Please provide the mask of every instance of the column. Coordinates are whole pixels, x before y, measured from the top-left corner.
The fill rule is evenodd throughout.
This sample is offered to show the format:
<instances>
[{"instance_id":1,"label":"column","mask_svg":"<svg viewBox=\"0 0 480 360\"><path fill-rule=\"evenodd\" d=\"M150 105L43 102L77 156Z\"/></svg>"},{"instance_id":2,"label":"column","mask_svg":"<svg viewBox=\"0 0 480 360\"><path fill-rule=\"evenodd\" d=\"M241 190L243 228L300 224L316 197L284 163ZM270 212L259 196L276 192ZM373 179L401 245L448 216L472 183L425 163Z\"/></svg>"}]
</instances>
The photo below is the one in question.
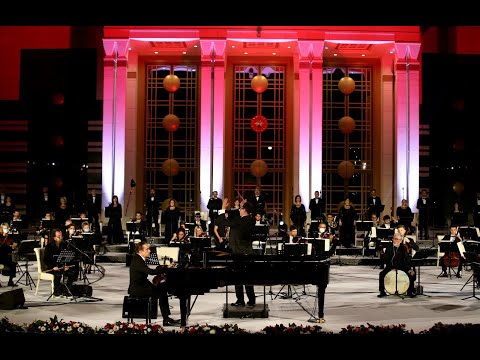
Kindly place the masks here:
<instances>
[{"instance_id":1,"label":"column","mask_svg":"<svg viewBox=\"0 0 480 360\"><path fill-rule=\"evenodd\" d=\"M224 153L224 127L225 117L224 113L225 103L225 70L224 57L226 40L210 40L200 40L201 51L202 55L201 60L201 81L200 104L201 109L200 122L200 162L199 166L200 170L200 204L201 210L205 210L212 191L217 190L220 197L224 198L223 189Z\"/></svg>"},{"instance_id":2,"label":"column","mask_svg":"<svg viewBox=\"0 0 480 360\"><path fill-rule=\"evenodd\" d=\"M112 195L117 195L122 206L125 206L124 200L125 178L125 136L126 114L126 91L127 69L127 56L129 39L103 39L103 43L105 51L104 64L103 116L102 172L102 215L105 207L112 202Z\"/></svg>"},{"instance_id":3,"label":"column","mask_svg":"<svg viewBox=\"0 0 480 360\"><path fill-rule=\"evenodd\" d=\"M421 44L417 43L395 43L396 55L395 73L396 83L396 105L395 109L396 115L396 174L397 194L396 196L397 204L400 204L402 198L407 199L409 205L414 213L416 210L416 202L419 196L419 112L420 90L420 65L418 59Z\"/></svg>"},{"instance_id":4,"label":"column","mask_svg":"<svg viewBox=\"0 0 480 360\"><path fill-rule=\"evenodd\" d=\"M314 190L322 191L322 106L323 102L322 95L323 73L323 53L324 41L298 41L300 57L298 87L296 90L298 97L298 107L299 111L298 126L298 133L296 134L298 141L294 142L298 147L298 151L294 150L294 153L298 153L298 161L294 167L295 171L294 178L298 177L298 192L302 199L302 203L308 207L309 199L313 197Z\"/></svg>"}]
</instances>

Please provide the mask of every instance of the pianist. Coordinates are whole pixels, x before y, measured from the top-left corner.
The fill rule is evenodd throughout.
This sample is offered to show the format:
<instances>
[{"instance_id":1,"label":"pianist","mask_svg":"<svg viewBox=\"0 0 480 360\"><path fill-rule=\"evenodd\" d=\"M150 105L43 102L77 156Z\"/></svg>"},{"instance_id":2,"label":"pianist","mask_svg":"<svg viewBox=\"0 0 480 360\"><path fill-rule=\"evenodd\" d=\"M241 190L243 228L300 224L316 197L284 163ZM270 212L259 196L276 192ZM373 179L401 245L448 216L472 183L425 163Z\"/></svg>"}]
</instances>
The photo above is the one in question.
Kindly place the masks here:
<instances>
[{"instance_id":1,"label":"pianist","mask_svg":"<svg viewBox=\"0 0 480 360\"><path fill-rule=\"evenodd\" d=\"M169 317L170 310L169 309L168 295L165 281L159 281L156 286L148 279L148 275L160 275L165 272L162 266L152 269L146 264L146 260L150 255L151 251L150 246L147 242L142 241L136 244L135 252L130 265L130 279L128 291L130 296L141 297L152 297L155 304L158 302L163 320L163 326L173 326L181 324L179 320L175 320ZM173 263L167 266L172 267Z\"/></svg>"},{"instance_id":2,"label":"pianist","mask_svg":"<svg viewBox=\"0 0 480 360\"><path fill-rule=\"evenodd\" d=\"M229 238L229 245L233 255L244 255L253 254L252 241L252 237L255 232L254 218L251 215L254 206L250 203L243 200L240 205L240 217L231 217L225 218L224 213L229 207L229 199L224 197L222 205L222 210L219 210L219 217L222 216L222 220L225 225L230 227ZM253 285L235 285L237 301L231 304L233 306L245 306L243 286L248 298L248 306L255 306L255 294Z\"/></svg>"}]
</instances>

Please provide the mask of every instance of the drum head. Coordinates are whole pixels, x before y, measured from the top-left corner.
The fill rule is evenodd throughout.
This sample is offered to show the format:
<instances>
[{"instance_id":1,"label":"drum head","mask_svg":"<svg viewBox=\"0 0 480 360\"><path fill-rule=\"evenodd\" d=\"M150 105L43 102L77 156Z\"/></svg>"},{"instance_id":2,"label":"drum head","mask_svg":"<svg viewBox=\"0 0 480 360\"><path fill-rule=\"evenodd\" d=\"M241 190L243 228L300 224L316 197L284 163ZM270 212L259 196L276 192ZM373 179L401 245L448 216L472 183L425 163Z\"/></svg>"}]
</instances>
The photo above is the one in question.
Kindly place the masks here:
<instances>
[{"instance_id":1,"label":"drum head","mask_svg":"<svg viewBox=\"0 0 480 360\"><path fill-rule=\"evenodd\" d=\"M394 295L397 289L397 294L401 295L406 293L409 287L409 278L407 274L402 270L398 270L398 274L395 270L391 270L386 274L384 282L385 290L388 294Z\"/></svg>"}]
</instances>

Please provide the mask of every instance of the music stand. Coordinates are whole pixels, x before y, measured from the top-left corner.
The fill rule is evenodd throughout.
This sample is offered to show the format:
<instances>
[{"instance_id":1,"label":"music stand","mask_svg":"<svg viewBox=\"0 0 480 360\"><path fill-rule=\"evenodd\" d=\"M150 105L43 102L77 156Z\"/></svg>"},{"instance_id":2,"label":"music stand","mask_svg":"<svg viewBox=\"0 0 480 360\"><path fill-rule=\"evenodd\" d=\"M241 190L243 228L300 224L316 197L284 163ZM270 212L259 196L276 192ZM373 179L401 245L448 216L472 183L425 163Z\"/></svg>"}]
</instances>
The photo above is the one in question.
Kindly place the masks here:
<instances>
[{"instance_id":1,"label":"music stand","mask_svg":"<svg viewBox=\"0 0 480 360\"><path fill-rule=\"evenodd\" d=\"M36 285L31 276L29 272L29 256L34 254L33 248L40 247L40 240L33 240L23 240L20 244L17 251L17 255L22 259L26 261L25 266L25 271L16 282L15 285L19 283L26 286L29 286L32 291L32 285L36 287ZM20 282L24 276L25 278L25 283Z\"/></svg>"},{"instance_id":2,"label":"music stand","mask_svg":"<svg viewBox=\"0 0 480 360\"><path fill-rule=\"evenodd\" d=\"M467 240L471 240L478 241L478 228L474 227L466 226L460 226L458 229L458 231L462 239Z\"/></svg>"},{"instance_id":3,"label":"music stand","mask_svg":"<svg viewBox=\"0 0 480 360\"><path fill-rule=\"evenodd\" d=\"M356 230L359 231L369 232L373 226L373 221L357 221L356 224ZM378 238L378 235L377 236Z\"/></svg>"},{"instance_id":4,"label":"music stand","mask_svg":"<svg viewBox=\"0 0 480 360\"><path fill-rule=\"evenodd\" d=\"M478 253L465 251L464 256L465 254L466 262L470 264L472 268L472 274L460 290L461 291L464 289L467 284L472 283L472 296L462 299L463 300L474 297L475 298L480 300L475 294L475 289L478 285L478 278L476 275L478 270L477 267L480 266L480 263L476 261L480 260L480 256L477 254Z\"/></svg>"},{"instance_id":5,"label":"music stand","mask_svg":"<svg viewBox=\"0 0 480 360\"><path fill-rule=\"evenodd\" d=\"M74 225L75 225L76 229L81 229L81 226L83 222L88 222L88 218L72 217L71 216L71 220Z\"/></svg>"},{"instance_id":6,"label":"music stand","mask_svg":"<svg viewBox=\"0 0 480 360\"><path fill-rule=\"evenodd\" d=\"M295 243L291 244L286 242L283 246L283 254L286 256L291 256L298 257L303 256L307 254L308 245L304 243Z\"/></svg>"},{"instance_id":7,"label":"music stand","mask_svg":"<svg viewBox=\"0 0 480 360\"><path fill-rule=\"evenodd\" d=\"M412 263L418 265L418 271L417 286L415 289L416 291L416 295L421 295L429 297L431 296L423 293L423 286L421 286L421 265L423 265L424 261L429 255L429 250L427 249L424 249L417 251L412 259Z\"/></svg>"},{"instance_id":8,"label":"music stand","mask_svg":"<svg viewBox=\"0 0 480 360\"><path fill-rule=\"evenodd\" d=\"M11 227L12 229L16 229L17 231L25 228L25 221L24 223L23 219L13 219L12 222Z\"/></svg>"},{"instance_id":9,"label":"music stand","mask_svg":"<svg viewBox=\"0 0 480 360\"><path fill-rule=\"evenodd\" d=\"M376 228L377 238L378 239L382 239L386 240L389 239L393 239L395 229L393 228Z\"/></svg>"}]
</instances>

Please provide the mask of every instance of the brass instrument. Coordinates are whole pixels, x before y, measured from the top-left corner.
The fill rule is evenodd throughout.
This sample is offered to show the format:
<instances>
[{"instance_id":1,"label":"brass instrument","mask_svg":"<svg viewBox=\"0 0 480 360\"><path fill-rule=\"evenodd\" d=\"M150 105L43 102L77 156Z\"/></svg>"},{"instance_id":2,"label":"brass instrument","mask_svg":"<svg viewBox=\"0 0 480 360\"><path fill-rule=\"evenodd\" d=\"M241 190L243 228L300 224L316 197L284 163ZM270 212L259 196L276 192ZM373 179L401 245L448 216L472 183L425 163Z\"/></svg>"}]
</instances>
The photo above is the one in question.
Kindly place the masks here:
<instances>
[{"instance_id":1,"label":"brass instrument","mask_svg":"<svg viewBox=\"0 0 480 360\"><path fill-rule=\"evenodd\" d=\"M334 220L332 221L327 221L327 225L332 229L336 229L338 227L338 223Z\"/></svg>"}]
</instances>

